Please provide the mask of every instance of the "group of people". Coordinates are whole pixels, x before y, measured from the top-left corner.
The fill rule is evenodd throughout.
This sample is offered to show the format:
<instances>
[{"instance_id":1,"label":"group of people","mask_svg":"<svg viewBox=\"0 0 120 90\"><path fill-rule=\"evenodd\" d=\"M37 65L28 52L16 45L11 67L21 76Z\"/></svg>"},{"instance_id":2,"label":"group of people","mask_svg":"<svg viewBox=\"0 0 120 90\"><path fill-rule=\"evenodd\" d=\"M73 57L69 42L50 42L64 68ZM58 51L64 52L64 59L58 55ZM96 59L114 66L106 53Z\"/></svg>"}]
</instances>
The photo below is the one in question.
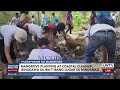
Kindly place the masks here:
<instances>
[{"instance_id":1,"label":"group of people","mask_svg":"<svg viewBox=\"0 0 120 90\"><path fill-rule=\"evenodd\" d=\"M90 19L90 26L88 27L84 27L83 25L83 29L86 30L85 33L85 38L86 46L84 54L84 63L89 63L94 62L92 58L93 57L95 56L95 52L97 51L101 51L102 55L101 58L102 56L102 63L114 63L115 72L116 70L117 72L116 65L116 27L115 29L116 25L116 19L118 15L118 13L116 14L111 14L111 11L92 11ZM109 77L112 79L114 79L114 77ZM89 79L89 77L86 78Z\"/></svg>"},{"instance_id":2,"label":"group of people","mask_svg":"<svg viewBox=\"0 0 120 90\"><path fill-rule=\"evenodd\" d=\"M66 45L68 41L67 38L66 34L69 30L71 35L72 31L73 27L72 29L73 25L72 24L72 12L70 11L68 11L66 19L66 24L65 23L59 21L61 20L58 20L58 17L54 14L56 13L52 13L53 19L51 21L49 20L48 19L45 15L45 11L42 11L42 16L41 14L42 21L41 25L43 29L45 32L43 32L47 34L46 35L48 38L50 42L50 46L52 50L53 49L57 47L58 47L57 42L56 44L55 38L59 36L57 36L58 32L60 35L61 33L64 38L66 42ZM68 26L68 28L65 32L65 29L66 25L69 25Z\"/></svg>"},{"instance_id":3,"label":"group of people","mask_svg":"<svg viewBox=\"0 0 120 90\"><path fill-rule=\"evenodd\" d=\"M18 46L23 45L24 47L26 40L27 42L28 36L30 37L34 36L34 41L38 48L31 50L32 51L27 53L29 53L28 60L62 60L62 57L57 53L52 50L55 48L54 46L56 43L54 39L55 39L57 32L58 32L63 35L63 36L67 43L67 39L65 29L65 24L61 22L60 23L54 13L52 14L53 16L53 22L46 22L45 14L44 16L45 11L42 11L42 21L41 26L38 25L34 23L34 19L32 23L31 20L28 16L28 13L24 12L21 12L19 16L19 13L16 13L16 16L12 18L11 23L10 21L9 25L4 25L0 26L0 51L2 66L3 72L6 73L7 71L7 65L10 64L16 63L16 58L22 57L21 51L22 52L23 50ZM47 77L45 76L40 79L49 78L60 78L58 77ZM38 77L33 77L34 79ZM31 40L33 39L31 38L30 38ZM33 16L32 19L34 18ZM69 19L70 21L70 16Z\"/></svg>"},{"instance_id":4,"label":"group of people","mask_svg":"<svg viewBox=\"0 0 120 90\"><path fill-rule=\"evenodd\" d=\"M92 57L93 57L96 50L100 48L100 49L103 54L102 59L103 57L103 61L101 62L105 63L109 62L110 63L116 63L116 58L115 54L116 46L116 34L115 23L115 19L111 16L111 12L109 11L92 11L90 19L90 26L86 28L87 27L83 27L83 29L88 30L85 33L85 38L86 46L85 50L84 57L85 62L90 63L92 62Z\"/></svg>"},{"instance_id":5,"label":"group of people","mask_svg":"<svg viewBox=\"0 0 120 90\"><path fill-rule=\"evenodd\" d=\"M71 11L68 11L66 21L66 24L65 23L59 21L57 17L56 18L55 13L52 13L53 17L53 21L51 22L49 21L45 15L45 11L42 11L41 20L42 21L41 26L38 25L31 21L28 16L28 13L24 12L21 13L19 17L19 15L17 12L16 15L12 20L10 25L6 25L0 26L0 51L1 59L3 66L3 72L6 73L7 68L7 64L11 64L15 63L15 59L18 57L22 57L23 56L19 53L22 51L19 47L19 43L23 43L24 46L24 44L28 38L29 35L30 37L34 36L34 42L36 43L37 47L38 48L35 48L29 52L28 60L62 60L62 57L57 53L53 51L55 49L53 48L59 47L56 42L55 39L57 35L57 33L62 34L66 42L66 46L67 45L69 40L66 33L70 30L70 34L71 34L72 26L72 16ZM116 39L116 34L115 23L113 19L112 19L110 15L110 11L92 11L92 13L90 19L90 27L84 27L82 28L86 30L85 34L86 48L85 47L84 60L82 60L86 63L91 63L92 61L92 59L91 59L93 56L95 51L101 47L104 47L103 52L104 53L108 53L108 62L111 63L115 63L116 59L115 59ZM59 77L57 76L33 76L33 79L59 79ZM65 33L65 25L67 24L69 28L68 29ZM107 57L106 59L103 60L107 60ZM14 25L12 24L13 22L14 24ZM103 55L104 57L106 56L104 55Z\"/></svg>"},{"instance_id":6,"label":"group of people","mask_svg":"<svg viewBox=\"0 0 120 90\"><path fill-rule=\"evenodd\" d=\"M45 11L42 11L41 18L41 24L42 26L46 26L50 23L55 23L60 22L60 21L56 15L54 14L56 13L52 13L52 18L53 16L52 20L48 20L47 16L45 15ZM72 16L72 12L70 11L68 11L66 17L66 25L68 25L68 29L66 30L66 34L69 30L71 35L73 27L72 21L73 17Z\"/></svg>"}]
</instances>

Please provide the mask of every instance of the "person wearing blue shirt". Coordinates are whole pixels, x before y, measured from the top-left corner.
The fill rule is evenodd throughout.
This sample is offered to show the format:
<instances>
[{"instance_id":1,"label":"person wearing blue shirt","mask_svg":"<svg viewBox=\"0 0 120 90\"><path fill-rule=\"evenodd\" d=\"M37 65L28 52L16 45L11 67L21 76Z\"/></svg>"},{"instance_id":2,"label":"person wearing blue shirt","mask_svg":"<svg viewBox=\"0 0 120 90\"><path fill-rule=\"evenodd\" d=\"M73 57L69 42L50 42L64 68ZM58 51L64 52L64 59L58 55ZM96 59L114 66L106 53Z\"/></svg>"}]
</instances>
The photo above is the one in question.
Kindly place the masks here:
<instances>
[{"instance_id":1,"label":"person wearing blue shirt","mask_svg":"<svg viewBox=\"0 0 120 90\"><path fill-rule=\"evenodd\" d=\"M103 20L107 17L109 17L111 12L109 11L96 11L96 15L98 20L98 23L102 23Z\"/></svg>"},{"instance_id":2,"label":"person wearing blue shirt","mask_svg":"<svg viewBox=\"0 0 120 90\"><path fill-rule=\"evenodd\" d=\"M58 17L54 15L56 14L54 13L52 13L53 18L52 22L56 23L58 21Z\"/></svg>"},{"instance_id":3,"label":"person wearing blue shirt","mask_svg":"<svg viewBox=\"0 0 120 90\"><path fill-rule=\"evenodd\" d=\"M111 12L109 11L96 11L96 15L98 20L98 23L102 24L102 23L110 25L114 27L115 27L115 23L111 15L110 16Z\"/></svg>"}]
</instances>

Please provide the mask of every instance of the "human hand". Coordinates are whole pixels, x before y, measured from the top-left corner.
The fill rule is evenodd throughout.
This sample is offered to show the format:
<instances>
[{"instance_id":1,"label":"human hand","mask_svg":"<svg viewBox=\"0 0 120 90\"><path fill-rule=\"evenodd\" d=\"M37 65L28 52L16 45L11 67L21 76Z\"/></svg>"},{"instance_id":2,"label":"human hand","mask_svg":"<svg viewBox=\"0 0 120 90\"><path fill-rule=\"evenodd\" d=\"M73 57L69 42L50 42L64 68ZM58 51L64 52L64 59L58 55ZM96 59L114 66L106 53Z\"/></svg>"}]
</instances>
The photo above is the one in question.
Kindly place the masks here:
<instances>
[{"instance_id":1,"label":"human hand","mask_svg":"<svg viewBox=\"0 0 120 90\"><path fill-rule=\"evenodd\" d=\"M13 52L15 52L15 55L18 59L21 55L19 52L15 51Z\"/></svg>"},{"instance_id":2,"label":"human hand","mask_svg":"<svg viewBox=\"0 0 120 90\"><path fill-rule=\"evenodd\" d=\"M87 30L88 28L84 26L82 26L82 29Z\"/></svg>"},{"instance_id":3,"label":"human hand","mask_svg":"<svg viewBox=\"0 0 120 90\"><path fill-rule=\"evenodd\" d=\"M13 64L13 60L11 59L9 60L8 61L9 64Z\"/></svg>"}]
</instances>

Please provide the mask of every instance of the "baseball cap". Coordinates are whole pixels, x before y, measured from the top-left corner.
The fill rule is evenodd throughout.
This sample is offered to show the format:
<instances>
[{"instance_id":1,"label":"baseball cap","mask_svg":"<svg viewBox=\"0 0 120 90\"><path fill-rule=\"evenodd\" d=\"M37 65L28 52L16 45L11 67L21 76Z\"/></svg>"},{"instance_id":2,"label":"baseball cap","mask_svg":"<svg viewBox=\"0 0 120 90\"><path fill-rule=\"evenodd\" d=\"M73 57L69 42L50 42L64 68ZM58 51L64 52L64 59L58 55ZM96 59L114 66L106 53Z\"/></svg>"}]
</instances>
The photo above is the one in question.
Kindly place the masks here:
<instances>
[{"instance_id":1,"label":"baseball cap","mask_svg":"<svg viewBox=\"0 0 120 90\"><path fill-rule=\"evenodd\" d=\"M16 32L14 36L15 39L20 43L22 43L26 41L27 39L27 32L24 30L20 28L16 31Z\"/></svg>"}]
</instances>

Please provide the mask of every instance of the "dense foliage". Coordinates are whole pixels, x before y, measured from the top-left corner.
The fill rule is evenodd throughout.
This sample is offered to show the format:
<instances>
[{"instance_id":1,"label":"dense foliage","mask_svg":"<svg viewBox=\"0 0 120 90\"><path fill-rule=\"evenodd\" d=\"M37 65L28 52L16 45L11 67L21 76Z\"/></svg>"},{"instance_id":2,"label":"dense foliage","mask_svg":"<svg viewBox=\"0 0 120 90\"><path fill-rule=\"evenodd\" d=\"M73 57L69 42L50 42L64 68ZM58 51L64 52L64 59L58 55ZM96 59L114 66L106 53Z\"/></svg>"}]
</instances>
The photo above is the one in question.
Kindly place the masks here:
<instances>
[{"instance_id":1,"label":"dense foliage","mask_svg":"<svg viewBox=\"0 0 120 90\"><path fill-rule=\"evenodd\" d=\"M74 30L81 30L81 26L84 25L89 24L89 19L91 12L89 11L74 11L72 12L73 18L73 24ZM46 11L45 14L50 21L52 20L52 13L54 12L58 18L59 20L60 21L66 23L66 17L67 11ZM4 24L8 22L8 21L12 19L12 17L16 14L14 13L19 11L0 11L0 24ZM41 11L29 11L29 16L31 17L33 14L35 17L35 22L38 23L38 17L39 19L41 15ZM117 19L117 25L120 25L120 14Z\"/></svg>"},{"instance_id":2,"label":"dense foliage","mask_svg":"<svg viewBox=\"0 0 120 90\"><path fill-rule=\"evenodd\" d=\"M82 11L74 11L72 12L73 18L73 22L74 28L75 30L79 30L82 24L88 24L88 20L90 15L90 12L84 11L86 12ZM18 11L0 11L0 24L5 24L12 19L12 17L16 14L14 13ZM66 17L67 11L46 11L46 13L45 13L49 20L51 21L52 19L52 13L54 12L60 21L66 23ZM38 11L30 11L29 14L30 18L33 14L35 17L36 24L38 21L38 15L39 15L39 18L41 14L41 11L39 11L39 14L38 14Z\"/></svg>"},{"instance_id":3,"label":"dense foliage","mask_svg":"<svg viewBox=\"0 0 120 90\"><path fill-rule=\"evenodd\" d=\"M10 19L11 21L11 18L15 15L15 11L0 11L0 25L3 24L7 23Z\"/></svg>"},{"instance_id":4,"label":"dense foliage","mask_svg":"<svg viewBox=\"0 0 120 90\"><path fill-rule=\"evenodd\" d=\"M85 26L85 24L89 24L90 11L74 11L72 12L73 18L73 22L74 30L81 30L81 26L84 24ZM52 13L55 13L59 20L60 21L66 23L66 17L67 11L46 11L46 13L45 14L50 21L52 20ZM42 14L41 13L39 10L39 14L38 14L38 11L34 11L32 12L33 11L29 12L30 18L33 14L35 16L36 24L38 20L38 15L39 15Z\"/></svg>"}]
</instances>

